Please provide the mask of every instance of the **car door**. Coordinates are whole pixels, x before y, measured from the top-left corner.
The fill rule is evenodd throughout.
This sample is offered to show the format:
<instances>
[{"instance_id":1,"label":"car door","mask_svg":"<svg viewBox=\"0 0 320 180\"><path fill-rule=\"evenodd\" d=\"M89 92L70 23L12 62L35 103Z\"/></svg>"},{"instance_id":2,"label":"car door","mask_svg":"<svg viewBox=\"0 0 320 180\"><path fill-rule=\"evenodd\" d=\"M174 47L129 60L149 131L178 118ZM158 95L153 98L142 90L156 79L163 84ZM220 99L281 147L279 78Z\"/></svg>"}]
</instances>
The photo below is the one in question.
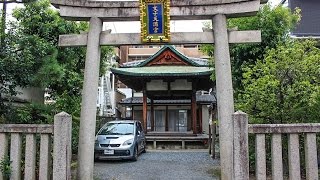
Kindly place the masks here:
<instances>
[{"instance_id":1,"label":"car door","mask_svg":"<svg viewBox=\"0 0 320 180\"><path fill-rule=\"evenodd\" d=\"M140 152L144 149L145 143L145 136L144 132L142 128L142 126L140 122L137 122L137 135L138 151Z\"/></svg>"}]
</instances>

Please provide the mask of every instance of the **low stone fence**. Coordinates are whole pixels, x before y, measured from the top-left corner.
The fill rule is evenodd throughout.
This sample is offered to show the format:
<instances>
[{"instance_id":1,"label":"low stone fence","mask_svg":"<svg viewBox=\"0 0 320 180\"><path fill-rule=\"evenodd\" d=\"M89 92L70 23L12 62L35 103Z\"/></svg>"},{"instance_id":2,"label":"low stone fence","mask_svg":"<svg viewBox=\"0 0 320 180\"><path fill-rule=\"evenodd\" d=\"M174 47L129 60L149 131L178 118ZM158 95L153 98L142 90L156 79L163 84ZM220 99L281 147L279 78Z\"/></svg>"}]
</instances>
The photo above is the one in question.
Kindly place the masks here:
<instances>
[{"instance_id":1,"label":"low stone fence","mask_svg":"<svg viewBox=\"0 0 320 180\"><path fill-rule=\"evenodd\" d=\"M271 136L271 175L273 180L280 180L285 179L284 174L283 154L287 153L288 157L288 171L289 179L293 179L298 180L302 179L301 174L306 174L306 179L315 180L319 179L318 170L318 163L316 139L316 133L320 133L320 123L294 124L248 124L248 115L242 112L238 112L233 115L234 125L234 175L235 179L249 179L249 153L248 134L255 134L255 179L259 180L263 180L267 179L267 163L266 140L266 136ZM300 161L304 155L305 161L304 166L305 172L301 173L301 167L302 163ZM283 151L283 144L288 143L288 152L284 152ZM284 133L288 136L288 142L283 142L282 143ZM302 134L304 137L304 144L300 144L299 138ZM300 152L300 146L304 146L304 152ZM301 158L301 153L304 153Z\"/></svg>"},{"instance_id":2,"label":"low stone fence","mask_svg":"<svg viewBox=\"0 0 320 180\"><path fill-rule=\"evenodd\" d=\"M14 180L18 180L22 179L29 180L39 179L44 180L51 179L56 180L67 179L71 179L71 138L72 120L71 116L63 112L54 116L54 125L48 124L0 124L0 162L4 161L5 157L10 157L10 164L11 170L10 175L10 179ZM0 180L7 179L0 170ZM53 154L52 151L52 145L53 147Z\"/></svg>"}]
</instances>

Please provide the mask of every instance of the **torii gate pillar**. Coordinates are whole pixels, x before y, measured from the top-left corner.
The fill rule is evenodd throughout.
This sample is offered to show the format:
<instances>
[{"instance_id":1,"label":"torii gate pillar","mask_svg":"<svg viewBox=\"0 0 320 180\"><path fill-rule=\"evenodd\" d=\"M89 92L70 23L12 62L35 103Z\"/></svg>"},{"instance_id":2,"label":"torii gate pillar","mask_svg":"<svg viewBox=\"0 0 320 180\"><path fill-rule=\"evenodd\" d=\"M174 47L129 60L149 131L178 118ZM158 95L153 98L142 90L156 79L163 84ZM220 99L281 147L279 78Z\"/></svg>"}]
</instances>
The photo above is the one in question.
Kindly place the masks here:
<instances>
[{"instance_id":1,"label":"torii gate pillar","mask_svg":"<svg viewBox=\"0 0 320 180\"><path fill-rule=\"evenodd\" d=\"M100 56L100 34L102 30L102 22L100 18L94 17L90 17L89 32L87 38L87 48L85 64L84 81L83 85L82 100L80 122L79 138L78 153L78 168L77 175L78 179L84 179L86 180L93 179L94 150L95 137L96 119L96 115L97 109L96 107L98 83L99 76Z\"/></svg>"},{"instance_id":2,"label":"torii gate pillar","mask_svg":"<svg viewBox=\"0 0 320 180\"><path fill-rule=\"evenodd\" d=\"M221 179L225 180L229 180L234 179L233 176L233 126L232 115L234 112L234 104L233 95L232 78L230 58L229 48L229 44L227 28L227 21L226 16L221 14L216 14L213 19L213 27L215 43L214 45L215 49L214 50L215 68L216 78L217 100L218 109L219 131L220 153L221 175Z\"/></svg>"}]
</instances>

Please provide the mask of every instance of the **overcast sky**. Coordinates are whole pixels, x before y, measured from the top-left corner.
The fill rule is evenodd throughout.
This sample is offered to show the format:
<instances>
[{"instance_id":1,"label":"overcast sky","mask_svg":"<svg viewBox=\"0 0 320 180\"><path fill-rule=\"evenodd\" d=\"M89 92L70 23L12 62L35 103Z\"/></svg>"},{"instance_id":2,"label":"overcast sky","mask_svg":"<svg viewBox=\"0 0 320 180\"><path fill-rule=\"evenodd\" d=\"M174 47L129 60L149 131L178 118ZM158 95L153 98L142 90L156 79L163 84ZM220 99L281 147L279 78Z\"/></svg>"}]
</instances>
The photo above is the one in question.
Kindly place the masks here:
<instances>
[{"instance_id":1,"label":"overcast sky","mask_svg":"<svg viewBox=\"0 0 320 180\"><path fill-rule=\"evenodd\" d=\"M136 33L140 32L140 22L111 22L113 23L109 22L108 23L104 23L104 29L112 29L112 33ZM203 25L203 21L171 21L171 31L174 32L201 32L202 30ZM8 9L9 14L17 5L15 4L9 4ZM273 5L280 4L278 3L282 0L269 0L269 2ZM120 1L139 1L137 0L117 0ZM114 0L105 0L108 1L116 1ZM21 6L22 5L18 5L18 7Z\"/></svg>"},{"instance_id":2,"label":"overcast sky","mask_svg":"<svg viewBox=\"0 0 320 180\"><path fill-rule=\"evenodd\" d=\"M202 32L203 22L205 21L196 21L192 20L194 21L171 21L171 32ZM140 32L140 22L127 22L125 23L121 22L107 22L109 23L104 23L104 28L107 29L112 29L112 33L128 33L128 31L137 33ZM282 0L269 0L269 2L273 5L280 4L278 3ZM121 1L129 1L127 0L118 0ZM128 0L131 1L139 1L137 0ZM108 1L114 1L112 0L105 0ZM130 27L130 29L127 28Z\"/></svg>"}]
</instances>

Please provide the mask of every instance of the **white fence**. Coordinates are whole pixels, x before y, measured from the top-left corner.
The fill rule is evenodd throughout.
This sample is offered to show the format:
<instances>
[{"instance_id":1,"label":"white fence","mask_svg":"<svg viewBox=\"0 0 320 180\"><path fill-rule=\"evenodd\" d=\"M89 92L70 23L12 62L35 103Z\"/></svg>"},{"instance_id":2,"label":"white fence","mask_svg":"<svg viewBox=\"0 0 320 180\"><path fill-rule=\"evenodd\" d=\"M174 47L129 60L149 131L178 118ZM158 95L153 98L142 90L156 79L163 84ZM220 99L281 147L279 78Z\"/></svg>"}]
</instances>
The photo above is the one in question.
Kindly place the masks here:
<instances>
[{"instance_id":1,"label":"white fence","mask_svg":"<svg viewBox=\"0 0 320 180\"><path fill-rule=\"evenodd\" d=\"M51 179L56 180L67 179L71 179L71 143L71 138L72 120L71 116L63 112L54 116L54 125L32 124L0 124L0 161L4 162L5 157L9 157L11 170L10 179L14 180L18 180L22 179L29 180L39 179L44 180ZM0 170L0 180L7 179ZM40 139L40 143L37 143L37 139ZM53 146L53 154L52 151L52 144Z\"/></svg>"}]
</instances>

